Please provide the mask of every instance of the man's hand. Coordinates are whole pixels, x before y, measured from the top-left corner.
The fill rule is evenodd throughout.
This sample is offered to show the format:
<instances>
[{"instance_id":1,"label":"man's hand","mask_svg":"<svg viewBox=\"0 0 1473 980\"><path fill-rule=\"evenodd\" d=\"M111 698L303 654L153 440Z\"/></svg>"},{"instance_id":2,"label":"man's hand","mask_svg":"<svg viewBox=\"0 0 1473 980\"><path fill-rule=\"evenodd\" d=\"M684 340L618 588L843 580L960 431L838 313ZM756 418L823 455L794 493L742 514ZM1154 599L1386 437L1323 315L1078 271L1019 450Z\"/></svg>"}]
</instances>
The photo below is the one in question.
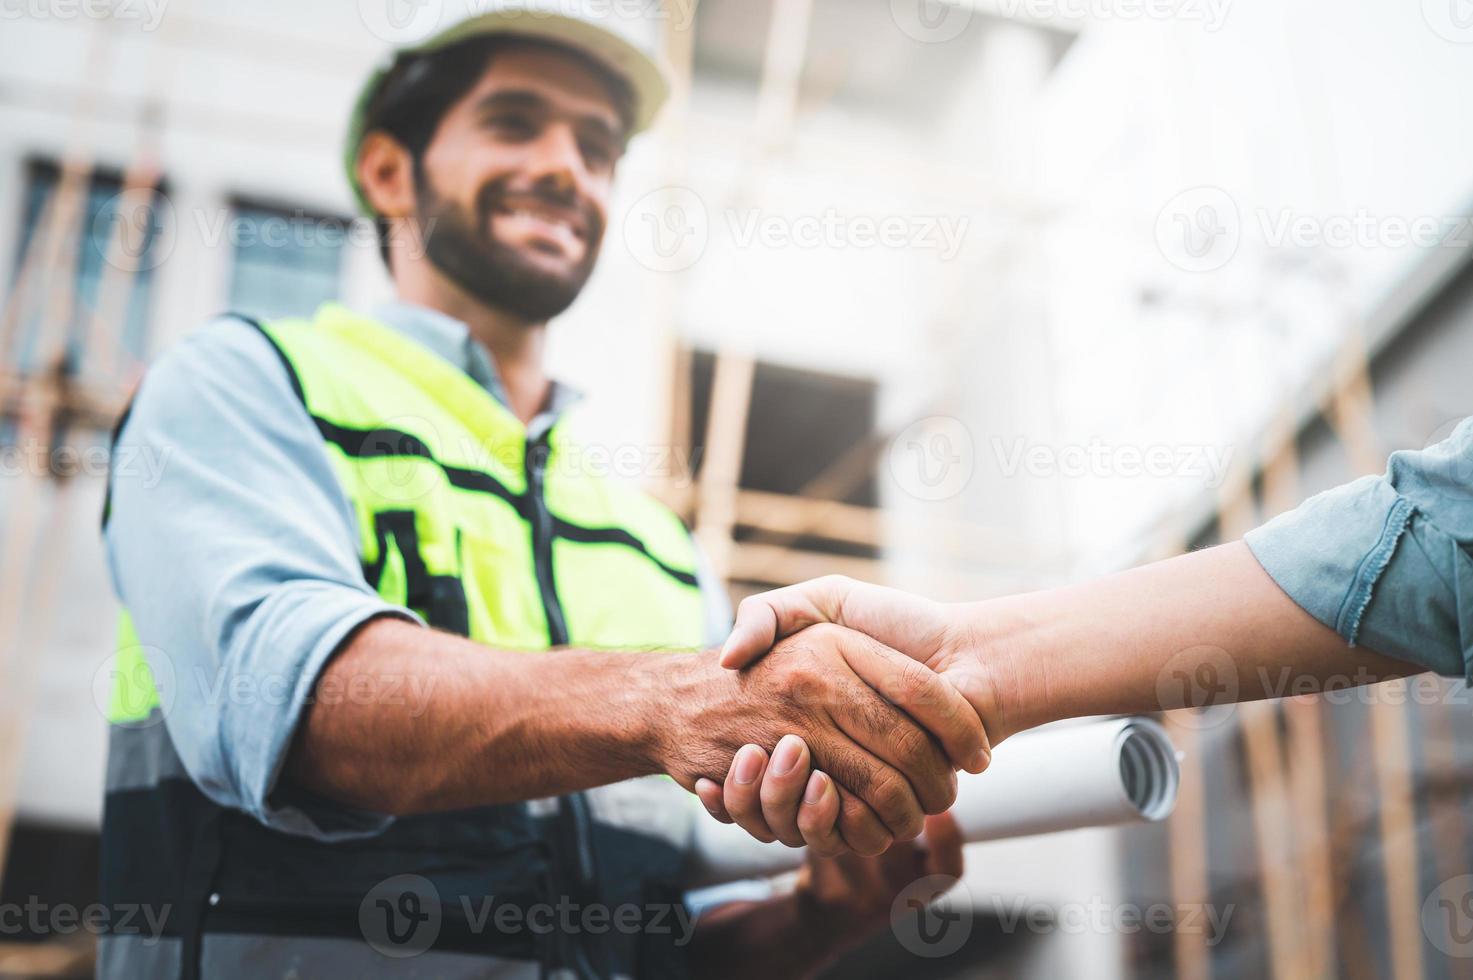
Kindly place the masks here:
<instances>
[{"instance_id":1,"label":"man's hand","mask_svg":"<svg viewBox=\"0 0 1473 980\"><path fill-rule=\"evenodd\" d=\"M779 743L770 762L759 746L746 745L737 754L722 786L709 779L697 780L696 793L709 813L720 822L737 825L756 839L766 842L780 841L789 847L808 847L811 856L836 857L850 853L838 829L839 802L834 783L824 772L812 768L812 757L802 738L788 733Z\"/></svg>"},{"instance_id":2,"label":"man's hand","mask_svg":"<svg viewBox=\"0 0 1473 980\"><path fill-rule=\"evenodd\" d=\"M943 813L956 798L955 764L975 772L987 755L986 734L977 714L952 685L919 663L863 634L826 623L778 643L763 661L740 673L724 671L707 658L690 658L666 700L665 740L659 751L662 769L691 791L699 779L726 771L738 749L752 743L743 758L791 733L799 736L818 767L831 776L842 843L862 854L879 854L895 840L912 840L922 831L925 814Z\"/></svg>"},{"instance_id":3,"label":"man's hand","mask_svg":"<svg viewBox=\"0 0 1473 980\"><path fill-rule=\"evenodd\" d=\"M714 979L759 975L774 980L813 977L840 956L890 925L895 899L923 879L939 876L912 896L916 901L932 901L963 873L962 843L958 827L949 813L926 818L924 843L898 844L879 857L844 856L827 859L811 852L792 893L759 902L735 902L712 910L700 918L690 952L696 974Z\"/></svg>"},{"instance_id":4,"label":"man's hand","mask_svg":"<svg viewBox=\"0 0 1473 980\"><path fill-rule=\"evenodd\" d=\"M799 874L795 892L799 902L800 917L808 927L827 937L834 955L858 945L891 924L892 906L900 893L925 877L938 876L937 889L913 896L918 902L931 903L964 874L963 843L958 825L949 813L929 816L926 820L924 841L897 845L876 859L847 854L831 858L811 854Z\"/></svg>"},{"instance_id":5,"label":"man's hand","mask_svg":"<svg viewBox=\"0 0 1473 980\"><path fill-rule=\"evenodd\" d=\"M812 759L806 743L799 736L788 734L781 739L770 762L760 746L748 745L739 750L722 786L707 778L698 780L694 789L711 816L724 823L735 823L756 839L770 843L777 840L791 847L807 846L813 855L833 857L849 852L838 830L839 796L832 780L823 772L811 769Z\"/></svg>"}]
</instances>

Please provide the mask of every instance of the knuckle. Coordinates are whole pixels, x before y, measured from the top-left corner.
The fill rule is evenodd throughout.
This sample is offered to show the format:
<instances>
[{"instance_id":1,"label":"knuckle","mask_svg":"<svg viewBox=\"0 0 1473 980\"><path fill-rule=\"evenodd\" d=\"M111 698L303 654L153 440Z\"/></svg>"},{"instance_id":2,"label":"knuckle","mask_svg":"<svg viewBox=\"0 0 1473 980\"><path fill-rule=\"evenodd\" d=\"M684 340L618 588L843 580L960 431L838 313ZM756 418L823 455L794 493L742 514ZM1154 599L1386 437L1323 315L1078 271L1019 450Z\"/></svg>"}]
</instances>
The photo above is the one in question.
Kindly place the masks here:
<instances>
[{"instance_id":1,"label":"knuckle","mask_svg":"<svg viewBox=\"0 0 1473 980\"><path fill-rule=\"evenodd\" d=\"M779 784L765 779L759 793L759 798L764 811L780 812L784 808L791 809L796 802L796 794L790 787Z\"/></svg>"},{"instance_id":2,"label":"knuckle","mask_svg":"<svg viewBox=\"0 0 1473 980\"><path fill-rule=\"evenodd\" d=\"M764 824L750 819L739 818L736 822L740 827L752 837L764 843L772 843L777 839Z\"/></svg>"},{"instance_id":3,"label":"knuckle","mask_svg":"<svg viewBox=\"0 0 1473 980\"><path fill-rule=\"evenodd\" d=\"M739 821L746 819L750 819L760 811L759 802L752 794L742 791L727 791L724 800L727 811L733 818Z\"/></svg>"},{"instance_id":4,"label":"knuckle","mask_svg":"<svg viewBox=\"0 0 1473 980\"><path fill-rule=\"evenodd\" d=\"M860 838L850 842L850 847L859 855L865 857L877 857L886 852L895 839L889 833L882 830L876 830L865 834Z\"/></svg>"},{"instance_id":5,"label":"knuckle","mask_svg":"<svg viewBox=\"0 0 1473 980\"><path fill-rule=\"evenodd\" d=\"M742 599L737 606L737 618L748 618L758 615L765 608L765 602L760 595L753 595Z\"/></svg>"},{"instance_id":6,"label":"knuckle","mask_svg":"<svg viewBox=\"0 0 1473 980\"><path fill-rule=\"evenodd\" d=\"M870 798L877 810L887 817L900 818L907 809L911 809L910 795L904 785L903 778L888 769L871 780Z\"/></svg>"},{"instance_id":7,"label":"knuckle","mask_svg":"<svg viewBox=\"0 0 1473 980\"><path fill-rule=\"evenodd\" d=\"M843 844L837 840L819 839L809 841L809 850L818 857L831 859L841 856L846 850Z\"/></svg>"},{"instance_id":8,"label":"knuckle","mask_svg":"<svg viewBox=\"0 0 1473 980\"><path fill-rule=\"evenodd\" d=\"M806 841L801 833L795 828L785 828L777 832L778 839L781 843L790 848L800 848L806 846Z\"/></svg>"},{"instance_id":9,"label":"knuckle","mask_svg":"<svg viewBox=\"0 0 1473 980\"><path fill-rule=\"evenodd\" d=\"M947 684L947 689L939 689L936 701L937 714L942 721L965 738L981 737L980 719L967 703Z\"/></svg>"},{"instance_id":10,"label":"knuckle","mask_svg":"<svg viewBox=\"0 0 1473 980\"><path fill-rule=\"evenodd\" d=\"M918 774L914 783L917 798L923 803L927 812L938 812L948 807L953 800L956 789L955 775L949 765L939 756L916 770Z\"/></svg>"},{"instance_id":11,"label":"knuckle","mask_svg":"<svg viewBox=\"0 0 1473 980\"><path fill-rule=\"evenodd\" d=\"M862 856L874 856L884 852L892 841L892 837L872 811L859 800L846 801L839 822L839 834L841 840L847 848Z\"/></svg>"},{"instance_id":12,"label":"knuckle","mask_svg":"<svg viewBox=\"0 0 1473 980\"><path fill-rule=\"evenodd\" d=\"M829 832L832 819L825 821L820 814L811 812L814 808L810 807L804 812L799 814L797 821L797 830L808 840L820 840Z\"/></svg>"},{"instance_id":13,"label":"knuckle","mask_svg":"<svg viewBox=\"0 0 1473 980\"><path fill-rule=\"evenodd\" d=\"M897 840L912 840L920 834L924 827L925 813L907 793L898 793L895 801L887 810L887 827Z\"/></svg>"},{"instance_id":14,"label":"knuckle","mask_svg":"<svg viewBox=\"0 0 1473 980\"><path fill-rule=\"evenodd\" d=\"M949 786L943 787L933 799L929 800L927 805L922 808L922 823L926 817L943 814L949 811L956 803L957 795L954 783Z\"/></svg>"},{"instance_id":15,"label":"knuckle","mask_svg":"<svg viewBox=\"0 0 1473 980\"><path fill-rule=\"evenodd\" d=\"M804 632L814 640L826 647L838 646L842 639L848 633L844 628L830 622L821 622L808 627Z\"/></svg>"},{"instance_id":16,"label":"knuckle","mask_svg":"<svg viewBox=\"0 0 1473 980\"><path fill-rule=\"evenodd\" d=\"M956 801L958 794L958 784L955 775L948 770L947 776L941 781L937 785L929 795L933 802L925 808L925 813L933 815L943 813L950 809Z\"/></svg>"},{"instance_id":17,"label":"knuckle","mask_svg":"<svg viewBox=\"0 0 1473 980\"><path fill-rule=\"evenodd\" d=\"M908 814L906 818L895 831L895 840L905 842L912 841L918 838L924 830L924 822L925 816L923 812L917 811L912 814Z\"/></svg>"},{"instance_id":18,"label":"knuckle","mask_svg":"<svg viewBox=\"0 0 1473 980\"><path fill-rule=\"evenodd\" d=\"M898 665L897 692L905 705L917 705L926 704L937 700L934 683L937 677L931 670L919 662L908 658L904 662Z\"/></svg>"},{"instance_id":19,"label":"knuckle","mask_svg":"<svg viewBox=\"0 0 1473 980\"><path fill-rule=\"evenodd\" d=\"M836 827L811 841L810 846L821 856L829 858L835 858L850 852L851 848L847 846Z\"/></svg>"},{"instance_id":20,"label":"knuckle","mask_svg":"<svg viewBox=\"0 0 1473 980\"><path fill-rule=\"evenodd\" d=\"M923 731L911 725L903 725L897 732L892 743L894 749L907 772L917 773L924 772L932 768L934 762L932 745L929 736Z\"/></svg>"},{"instance_id":21,"label":"knuckle","mask_svg":"<svg viewBox=\"0 0 1473 980\"><path fill-rule=\"evenodd\" d=\"M818 584L826 591L833 591L845 589L850 587L854 584L854 580L847 576L835 573L831 573L818 580Z\"/></svg>"},{"instance_id":22,"label":"knuckle","mask_svg":"<svg viewBox=\"0 0 1473 980\"><path fill-rule=\"evenodd\" d=\"M829 680L822 671L813 669L807 665L795 665L789 667L782 680L781 686L776 693L779 698L793 709L805 714L826 705L828 701Z\"/></svg>"},{"instance_id":23,"label":"knuckle","mask_svg":"<svg viewBox=\"0 0 1473 980\"><path fill-rule=\"evenodd\" d=\"M969 757L975 754L987 746L987 736L981 720L971 707L962 702L951 711L946 719L946 723L959 742L963 753Z\"/></svg>"}]
</instances>

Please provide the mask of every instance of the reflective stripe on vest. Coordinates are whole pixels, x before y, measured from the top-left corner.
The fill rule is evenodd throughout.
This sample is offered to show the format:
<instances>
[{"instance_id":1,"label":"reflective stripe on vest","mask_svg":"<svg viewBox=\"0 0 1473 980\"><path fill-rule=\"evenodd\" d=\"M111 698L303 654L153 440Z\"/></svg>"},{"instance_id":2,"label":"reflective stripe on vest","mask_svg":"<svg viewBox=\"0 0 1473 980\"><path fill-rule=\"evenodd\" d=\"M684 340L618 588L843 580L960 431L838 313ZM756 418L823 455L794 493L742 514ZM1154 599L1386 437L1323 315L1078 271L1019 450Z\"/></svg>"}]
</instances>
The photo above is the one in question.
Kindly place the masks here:
<instances>
[{"instance_id":1,"label":"reflective stripe on vest","mask_svg":"<svg viewBox=\"0 0 1473 980\"><path fill-rule=\"evenodd\" d=\"M543 441L529 445L521 422L464 372L382 325L330 304L311 323L287 321L265 327L295 376L307 408L328 446L339 477L358 513L364 563L386 600L406 602L439 596L443 579L458 579L465 589L469 636L492 645L535 649L567 643L601 647L697 647L701 641L701 607L690 535L674 514L645 494L589 472L588 456L565 432L565 421L554 426Z\"/></svg>"}]
</instances>

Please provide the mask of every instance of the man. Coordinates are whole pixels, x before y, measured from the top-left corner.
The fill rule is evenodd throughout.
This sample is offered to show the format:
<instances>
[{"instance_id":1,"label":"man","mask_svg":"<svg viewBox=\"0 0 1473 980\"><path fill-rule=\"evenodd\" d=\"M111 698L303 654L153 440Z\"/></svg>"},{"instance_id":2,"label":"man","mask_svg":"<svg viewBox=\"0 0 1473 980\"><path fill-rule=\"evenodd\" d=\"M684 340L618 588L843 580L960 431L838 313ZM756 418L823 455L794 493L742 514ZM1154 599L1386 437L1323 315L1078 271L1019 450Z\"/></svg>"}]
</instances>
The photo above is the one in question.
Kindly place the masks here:
<instances>
[{"instance_id":1,"label":"man","mask_svg":"<svg viewBox=\"0 0 1473 980\"><path fill-rule=\"evenodd\" d=\"M942 814L955 798L955 768L986 765L985 734L975 711L947 681L861 634L827 626L782 645L757 669L737 675L692 650L723 634L688 533L654 500L569 465L577 453L572 394L548 379L541 360L547 322L573 302L595 264L624 142L654 117L666 85L655 63L626 33L631 25L499 6L400 55L371 80L356 110L348 147L349 175L363 205L377 218L399 302L366 315L328 304L308 321L224 318L191 335L151 370L121 427L120 443L168 453L169 465L156 487L115 474L104 529L115 584L126 608L110 720L103 898L112 905L167 909L165 937L139 936L117 928L100 943L103 976L805 975L883 923L900 888L929 871L961 872L954 826L933 818L930 851L897 845L884 858L813 859L793 895L728 905L702 918L691 939L681 883L695 802L679 788L724 772L743 743L777 748L770 774L776 799L807 808L817 855L876 854L921 833L926 814Z\"/></svg>"}]
</instances>

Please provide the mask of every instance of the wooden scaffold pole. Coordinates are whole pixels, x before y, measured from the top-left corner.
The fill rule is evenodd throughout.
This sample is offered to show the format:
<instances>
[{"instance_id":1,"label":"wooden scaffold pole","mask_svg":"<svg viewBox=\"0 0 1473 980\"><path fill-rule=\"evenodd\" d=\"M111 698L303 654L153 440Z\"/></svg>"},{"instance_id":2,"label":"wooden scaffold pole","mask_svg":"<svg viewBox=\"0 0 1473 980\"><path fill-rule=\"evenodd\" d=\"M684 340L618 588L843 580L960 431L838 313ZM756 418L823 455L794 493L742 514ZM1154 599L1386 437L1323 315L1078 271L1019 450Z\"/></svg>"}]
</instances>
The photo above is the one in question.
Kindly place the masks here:
<instances>
[{"instance_id":1,"label":"wooden scaffold pole","mask_svg":"<svg viewBox=\"0 0 1473 980\"><path fill-rule=\"evenodd\" d=\"M1396 680L1383 683L1370 705L1371 744L1378 789L1378 806L1393 980L1419 980L1423 975L1423 935L1420 922L1421 898L1418 885L1418 855L1409 714L1406 707L1407 681ZM1358 329L1352 327L1338 364L1328 416L1331 425L1346 448L1357 476L1382 472L1385 460L1375 435L1372 391L1366 352Z\"/></svg>"}]
</instances>

